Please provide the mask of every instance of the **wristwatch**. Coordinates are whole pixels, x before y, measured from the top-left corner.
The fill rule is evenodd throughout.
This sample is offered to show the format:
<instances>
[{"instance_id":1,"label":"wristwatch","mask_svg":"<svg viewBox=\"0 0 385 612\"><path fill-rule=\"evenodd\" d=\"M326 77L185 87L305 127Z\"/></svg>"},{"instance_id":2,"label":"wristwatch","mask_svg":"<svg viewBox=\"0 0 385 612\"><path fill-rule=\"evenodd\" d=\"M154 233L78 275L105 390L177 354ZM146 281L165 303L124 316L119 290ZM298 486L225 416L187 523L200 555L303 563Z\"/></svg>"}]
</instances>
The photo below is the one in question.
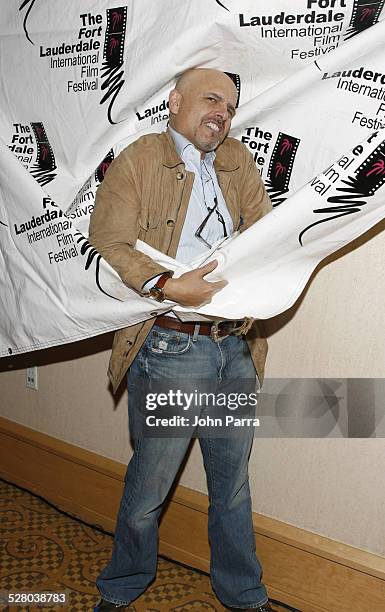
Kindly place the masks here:
<instances>
[{"instance_id":1,"label":"wristwatch","mask_svg":"<svg viewBox=\"0 0 385 612\"><path fill-rule=\"evenodd\" d=\"M166 272L161 275L156 283L149 291L150 296L154 299L159 302L163 302L165 300L165 296L163 288L167 280L173 276L173 272Z\"/></svg>"}]
</instances>

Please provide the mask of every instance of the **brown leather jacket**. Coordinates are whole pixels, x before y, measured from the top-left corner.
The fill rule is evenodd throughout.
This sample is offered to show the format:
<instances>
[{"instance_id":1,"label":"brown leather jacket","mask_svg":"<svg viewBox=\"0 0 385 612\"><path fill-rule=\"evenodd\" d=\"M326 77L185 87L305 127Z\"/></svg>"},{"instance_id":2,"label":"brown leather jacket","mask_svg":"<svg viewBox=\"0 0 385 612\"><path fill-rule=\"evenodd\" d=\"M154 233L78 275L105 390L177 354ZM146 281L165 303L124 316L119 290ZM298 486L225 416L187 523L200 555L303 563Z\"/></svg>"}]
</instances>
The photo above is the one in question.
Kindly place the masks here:
<instances>
[{"instance_id":1,"label":"brown leather jacket","mask_svg":"<svg viewBox=\"0 0 385 612\"><path fill-rule=\"evenodd\" d=\"M95 205L91 218L89 240L121 277L123 282L140 293L147 280L167 270L150 258L133 248L138 238L171 257L175 257L189 201L195 174L185 170L184 164L177 154L172 138L168 132L143 136L123 150L109 168L103 181L97 191ZM235 228L244 230L272 209L270 201L252 157L244 145L232 138L227 138L216 151L215 168L220 186ZM114 339L108 373L113 388L115 392L153 325L154 319L116 331ZM246 337L259 378L262 384L268 343L261 333L261 327L255 322Z\"/></svg>"}]
</instances>

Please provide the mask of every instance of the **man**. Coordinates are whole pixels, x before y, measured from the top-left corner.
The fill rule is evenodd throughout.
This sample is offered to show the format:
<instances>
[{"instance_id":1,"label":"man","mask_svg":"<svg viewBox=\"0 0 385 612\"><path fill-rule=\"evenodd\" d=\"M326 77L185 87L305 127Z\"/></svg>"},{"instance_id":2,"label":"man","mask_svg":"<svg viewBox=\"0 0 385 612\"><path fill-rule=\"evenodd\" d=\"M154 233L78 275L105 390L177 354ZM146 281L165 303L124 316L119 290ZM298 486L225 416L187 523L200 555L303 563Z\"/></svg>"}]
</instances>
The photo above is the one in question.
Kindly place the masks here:
<instances>
[{"instance_id":1,"label":"man","mask_svg":"<svg viewBox=\"0 0 385 612\"><path fill-rule=\"evenodd\" d=\"M243 231L272 208L251 155L241 143L227 137L236 106L237 92L232 80L224 73L215 70L194 69L182 74L169 97L170 120L167 132L142 137L124 150L112 164L98 190L90 225L90 241L119 274L123 282L144 296L161 301L166 298L193 309L210 301L226 284L225 280L210 282L204 277L218 265L215 261L174 278L168 270L133 248L138 238L184 263L211 249L211 245L239 229ZM103 599L95 610L102 612L125 607L143 592L156 575L158 520L163 504L189 445L189 438L137 437L131 424L143 414L137 381L182 380L188 374L197 380L238 380L263 379L267 340L260 337L255 324L251 327L244 322L207 322L197 315L193 322L183 323L170 311L164 316L121 330L115 336L108 375L115 390L128 368L129 412L130 430L134 438L134 453L128 467L117 523L112 559L96 581ZM209 537L211 548L211 581L217 596L227 608L265 612L271 610L255 551L247 467L253 439L253 429L248 427L237 437L200 437L210 499L209 520Z\"/></svg>"}]
</instances>

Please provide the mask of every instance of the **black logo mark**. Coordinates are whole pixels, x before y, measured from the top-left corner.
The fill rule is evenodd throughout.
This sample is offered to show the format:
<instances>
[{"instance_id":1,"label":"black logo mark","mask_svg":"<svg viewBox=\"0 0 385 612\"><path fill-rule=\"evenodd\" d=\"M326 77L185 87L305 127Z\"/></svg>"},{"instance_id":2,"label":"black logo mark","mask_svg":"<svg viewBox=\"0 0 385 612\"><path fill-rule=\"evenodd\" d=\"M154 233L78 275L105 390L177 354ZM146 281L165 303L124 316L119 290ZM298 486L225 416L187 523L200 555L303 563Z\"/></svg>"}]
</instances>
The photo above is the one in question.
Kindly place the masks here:
<instances>
[{"instance_id":1,"label":"black logo mark","mask_svg":"<svg viewBox=\"0 0 385 612\"><path fill-rule=\"evenodd\" d=\"M233 82L236 88L237 92L237 98L236 107L240 106L239 105L240 96L241 84L240 77L238 74L227 72L225 70L224 74L226 74Z\"/></svg>"},{"instance_id":2,"label":"black logo mark","mask_svg":"<svg viewBox=\"0 0 385 612\"><path fill-rule=\"evenodd\" d=\"M385 183L385 141L382 141L360 166L356 172L356 177L349 176L347 180L340 181L346 186L336 188L336 191L341 193L341 195L329 196L326 201L338 205L312 210L316 214L331 214L332 216L316 221L305 228L299 235L299 242L303 247L303 235L311 228L319 224L327 222L344 216L353 214L361 211L361 207L367 204L367 201L362 199L373 196L376 191Z\"/></svg>"},{"instance_id":3,"label":"black logo mark","mask_svg":"<svg viewBox=\"0 0 385 612\"><path fill-rule=\"evenodd\" d=\"M41 122L30 123L34 133L37 145L37 158L35 163L30 170L31 175L35 178L40 185L44 186L53 180L57 176L53 172L56 168L56 164L54 154L43 125Z\"/></svg>"},{"instance_id":4,"label":"black logo mark","mask_svg":"<svg viewBox=\"0 0 385 612\"><path fill-rule=\"evenodd\" d=\"M110 123L113 124L118 123L113 121L111 114L113 105L125 81L123 78L124 72L122 68L124 61L124 46L127 15L127 7L119 7L117 8L107 9L107 26L105 36L103 56L104 59L102 67L102 78L104 81L101 87L102 91L107 89L106 93L100 101L100 104L104 104L110 97L107 116Z\"/></svg>"},{"instance_id":5,"label":"black logo mark","mask_svg":"<svg viewBox=\"0 0 385 612\"><path fill-rule=\"evenodd\" d=\"M380 14L385 4L385 0L354 0L352 16L347 30L345 34L345 40L349 39L371 26L377 23Z\"/></svg>"},{"instance_id":6,"label":"black logo mark","mask_svg":"<svg viewBox=\"0 0 385 612\"><path fill-rule=\"evenodd\" d=\"M104 290L101 285L100 280L100 262L102 257L89 241L77 230L74 235L79 246L81 254L82 255L87 257L85 265L85 269L86 271L90 269L91 265L95 259L95 278L96 284L98 288L102 293L111 298L117 300L115 296L111 295Z\"/></svg>"},{"instance_id":7,"label":"black logo mark","mask_svg":"<svg viewBox=\"0 0 385 612\"><path fill-rule=\"evenodd\" d=\"M279 132L271 157L266 182L266 188L274 207L279 205L287 199L282 196L289 191L289 185L295 158L300 141L298 138L281 132Z\"/></svg>"},{"instance_id":8,"label":"black logo mark","mask_svg":"<svg viewBox=\"0 0 385 612\"><path fill-rule=\"evenodd\" d=\"M103 181L105 174L108 169L114 158L114 153L112 148L107 154L102 161L98 166L95 171L95 180L97 183L101 183Z\"/></svg>"},{"instance_id":9,"label":"black logo mark","mask_svg":"<svg viewBox=\"0 0 385 612\"><path fill-rule=\"evenodd\" d=\"M216 0L216 3L226 10L230 12L228 8L219 0Z\"/></svg>"},{"instance_id":10,"label":"black logo mark","mask_svg":"<svg viewBox=\"0 0 385 612\"><path fill-rule=\"evenodd\" d=\"M24 0L19 8L19 12L23 9L29 4L28 8L25 14L23 22L23 28L27 38L31 44L34 44L29 35L27 28L27 20L31 11L36 0Z\"/></svg>"}]
</instances>

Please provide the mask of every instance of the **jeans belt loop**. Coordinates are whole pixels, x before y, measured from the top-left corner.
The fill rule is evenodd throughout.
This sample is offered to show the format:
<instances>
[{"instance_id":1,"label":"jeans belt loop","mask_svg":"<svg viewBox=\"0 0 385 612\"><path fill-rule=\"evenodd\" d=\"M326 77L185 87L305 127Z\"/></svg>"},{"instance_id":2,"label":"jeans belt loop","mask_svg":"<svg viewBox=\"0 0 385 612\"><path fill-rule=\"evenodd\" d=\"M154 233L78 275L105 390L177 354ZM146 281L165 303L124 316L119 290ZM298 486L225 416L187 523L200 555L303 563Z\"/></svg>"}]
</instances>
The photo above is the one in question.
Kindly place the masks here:
<instances>
[{"instance_id":1,"label":"jeans belt loop","mask_svg":"<svg viewBox=\"0 0 385 612\"><path fill-rule=\"evenodd\" d=\"M200 325L199 324L195 324L194 330L192 338L192 341L195 342L197 341L200 329Z\"/></svg>"}]
</instances>

